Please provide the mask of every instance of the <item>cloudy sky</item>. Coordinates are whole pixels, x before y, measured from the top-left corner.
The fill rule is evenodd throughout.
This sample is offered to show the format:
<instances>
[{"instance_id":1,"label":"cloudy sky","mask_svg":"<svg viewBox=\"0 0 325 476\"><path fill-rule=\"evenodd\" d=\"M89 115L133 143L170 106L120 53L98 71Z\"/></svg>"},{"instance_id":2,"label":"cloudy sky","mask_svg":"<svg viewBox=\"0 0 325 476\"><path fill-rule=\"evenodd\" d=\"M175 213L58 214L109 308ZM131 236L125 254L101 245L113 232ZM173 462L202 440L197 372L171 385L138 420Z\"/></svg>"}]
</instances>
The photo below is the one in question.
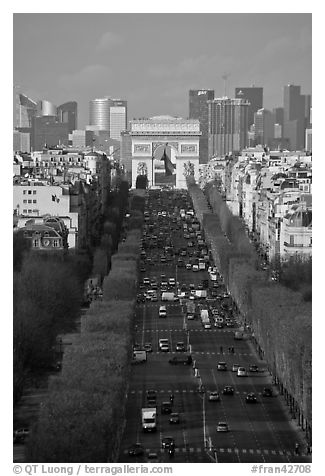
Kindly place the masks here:
<instances>
[{"instance_id":1,"label":"cloudy sky","mask_svg":"<svg viewBox=\"0 0 325 476\"><path fill-rule=\"evenodd\" d=\"M77 100L79 109L79 127L84 127L88 122L88 104L91 99L107 95L128 100L129 118L166 114L188 117L188 90L192 88L213 88L217 97L222 96L224 91L222 74L229 73L227 95L232 97L236 86L248 86L252 84L264 87L264 106L270 108L283 105L283 86L289 83L301 85L303 93L311 93L312 41L311 13L231 13L227 14L217 13L174 13L166 14L122 13L85 14L71 13L15 13L14 17L13 42L13 62L14 84L34 99L48 99L57 105L70 100Z\"/></svg>"}]
</instances>

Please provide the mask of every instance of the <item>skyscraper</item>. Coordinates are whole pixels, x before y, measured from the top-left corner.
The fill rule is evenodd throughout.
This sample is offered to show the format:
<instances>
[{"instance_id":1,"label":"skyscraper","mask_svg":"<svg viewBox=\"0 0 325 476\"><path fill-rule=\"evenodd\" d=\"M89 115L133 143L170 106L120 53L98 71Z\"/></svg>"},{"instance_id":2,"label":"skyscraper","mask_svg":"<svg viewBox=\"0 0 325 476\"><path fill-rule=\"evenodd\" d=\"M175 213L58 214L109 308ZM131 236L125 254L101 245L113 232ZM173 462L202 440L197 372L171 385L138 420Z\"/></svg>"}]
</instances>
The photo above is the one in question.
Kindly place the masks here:
<instances>
[{"instance_id":1,"label":"skyscraper","mask_svg":"<svg viewBox=\"0 0 325 476\"><path fill-rule=\"evenodd\" d=\"M90 122L90 126L95 126L100 130L107 131L110 133L110 137L114 139L120 140L120 135L122 130L126 130L127 126L127 101L120 99L114 99L107 97L103 98L90 101L90 117L89 115Z\"/></svg>"},{"instance_id":2,"label":"skyscraper","mask_svg":"<svg viewBox=\"0 0 325 476\"><path fill-rule=\"evenodd\" d=\"M120 99L110 99L109 114L110 112L109 121L109 126L110 138L115 139L121 141L121 132L127 129L127 101Z\"/></svg>"},{"instance_id":3,"label":"skyscraper","mask_svg":"<svg viewBox=\"0 0 325 476\"><path fill-rule=\"evenodd\" d=\"M77 108L78 110L77 102L73 101L70 101L58 106L57 111L57 115L59 122L63 123L67 123L69 128L69 133L71 133L75 130L77 130Z\"/></svg>"},{"instance_id":4,"label":"skyscraper","mask_svg":"<svg viewBox=\"0 0 325 476\"><path fill-rule=\"evenodd\" d=\"M248 108L248 128L254 123L254 115L258 110L263 108L263 87L256 87L253 85L250 87L235 87L235 98L243 99L247 100L250 104Z\"/></svg>"},{"instance_id":5,"label":"skyscraper","mask_svg":"<svg viewBox=\"0 0 325 476\"><path fill-rule=\"evenodd\" d=\"M32 128L32 118L36 115L37 111L37 103L24 94L18 93L16 96L16 109L15 128Z\"/></svg>"},{"instance_id":6,"label":"skyscraper","mask_svg":"<svg viewBox=\"0 0 325 476\"><path fill-rule=\"evenodd\" d=\"M37 104L37 115L40 116L56 116L57 113L57 109L55 105L49 101L47 100L39 100Z\"/></svg>"},{"instance_id":7,"label":"skyscraper","mask_svg":"<svg viewBox=\"0 0 325 476\"><path fill-rule=\"evenodd\" d=\"M189 119L198 119L200 122L200 130L202 134L200 138L199 149L199 159L200 163L207 163L209 158L208 153L208 107L207 100L214 100L214 90L210 89L202 89L198 90L189 90Z\"/></svg>"},{"instance_id":8,"label":"skyscraper","mask_svg":"<svg viewBox=\"0 0 325 476\"><path fill-rule=\"evenodd\" d=\"M301 87L299 86L289 84L289 85L284 86L284 118L283 137L288 138L290 143L290 148L293 150L301 150L304 148L305 136L305 96L300 94Z\"/></svg>"},{"instance_id":9,"label":"skyscraper","mask_svg":"<svg viewBox=\"0 0 325 476\"><path fill-rule=\"evenodd\" d=\"M220 156L224 156L241 150L247 146L248 136L248 112L249 102L244 99L231 99L227 97L223 97L208 101L208 153L210 158L214 155Z\"/></svg>"},{"instance_id":10,"label":"skyscraper","mask_svg":"<svg viewBox=\"0 0 325 476\"><path fill-rule=\"evenodd\" d=\"M255 145L270 145L274 137L274 115L268 110L264 108L258 110L254 115L254 123Z\"/></svg>"}]
</instances>

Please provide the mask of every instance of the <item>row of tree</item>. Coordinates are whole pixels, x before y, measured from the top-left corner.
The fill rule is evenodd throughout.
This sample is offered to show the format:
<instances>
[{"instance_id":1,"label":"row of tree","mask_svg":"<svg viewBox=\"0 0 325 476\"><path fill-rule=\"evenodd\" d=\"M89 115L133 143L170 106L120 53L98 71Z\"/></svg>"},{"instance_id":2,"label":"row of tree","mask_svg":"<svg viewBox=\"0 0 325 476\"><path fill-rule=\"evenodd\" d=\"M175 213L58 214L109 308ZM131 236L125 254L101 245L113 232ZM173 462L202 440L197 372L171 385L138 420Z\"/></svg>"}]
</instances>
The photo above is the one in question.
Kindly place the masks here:
<instances>
[{"instance_id":1,"label":"row of tree","mask_svg":"<svg viewBox=\"0 0 325 476\"><path fill-rule=\"evenodd\" d=\"M75 335L73 341L64 354L62 372L57 376L50 379L47 399L42 405L38 421L33 430L28 443L28 460L36 462L116 462L120 441L124 427L126 396L130 372L131 350L131 330L134 317L137 273L136 269L140 246L141 230L133 228L125 231L126 237L119 245L116 253L112 256L110 273L103 280L103 300L93 302L82 320L80 335ZM129 218L125 220L125 227L133 214L132 210Z\"/></svg>"},{"instance_id":2,"label":"row of tree","mask_svg":"<svg viewBox=\"0 0 325 476\"><path fill-rule=\"evenodd\" d=\"M246 322L252 326L256 339L263 351L271 370L279 379L289 393L293 396L306 420L311 424L311 321L312 313L311 304L305 301L301 293L293 291L278 283L268 280L266 274L257 268L257 255L244 233L243 227L231 213L225 209L226 205L219 193L208 192L210 201L215 213L202 213L202 209L206 212L207 202L203 192L195 185L191 185L189 191L197 214L200 219L215 262L220 271L241 315Z\"/></svg>"}]
</instances>

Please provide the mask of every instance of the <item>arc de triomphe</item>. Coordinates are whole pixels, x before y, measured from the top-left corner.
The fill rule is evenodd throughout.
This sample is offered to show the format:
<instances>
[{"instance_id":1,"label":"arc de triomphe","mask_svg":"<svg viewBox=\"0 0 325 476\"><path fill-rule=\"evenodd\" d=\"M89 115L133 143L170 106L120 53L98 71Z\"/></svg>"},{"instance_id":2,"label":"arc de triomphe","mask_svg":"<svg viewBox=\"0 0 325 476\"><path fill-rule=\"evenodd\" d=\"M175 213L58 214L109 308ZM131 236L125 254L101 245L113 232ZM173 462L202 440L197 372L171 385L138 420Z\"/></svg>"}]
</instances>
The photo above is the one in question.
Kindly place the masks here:
<instances>
[{"instance_id":1,"label":"arc de triomphe","mask_svg":"<svg viewBox=\"0 0 325 476\"><path fill-rule=\"evenodd\" d=\"M132 187L135 187L136 181L138 175L147 175L148 183L149 187L156 186L163 184L169 184L174 186L179 189L186 188L186 175L193 175L197 181L199 174L199 139L201 135L199 121L194 119L187 120L170 116L157 116L147 119L141 119L130 121L130 134L132 142ZM174 165L170 167L172 171L170 175L166 175L164 161L161 159L165 151L168 159Z\"/></svg>"}]
</instances>

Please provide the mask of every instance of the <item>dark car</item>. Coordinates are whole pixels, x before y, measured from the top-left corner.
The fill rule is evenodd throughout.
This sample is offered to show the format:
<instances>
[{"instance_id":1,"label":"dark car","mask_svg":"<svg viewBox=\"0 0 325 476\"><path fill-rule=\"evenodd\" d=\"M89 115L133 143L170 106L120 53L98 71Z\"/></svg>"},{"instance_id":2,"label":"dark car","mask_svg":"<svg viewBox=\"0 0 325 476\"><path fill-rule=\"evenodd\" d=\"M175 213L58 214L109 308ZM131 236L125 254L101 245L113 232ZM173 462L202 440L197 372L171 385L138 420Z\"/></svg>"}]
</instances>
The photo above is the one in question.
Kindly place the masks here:
<instances>
[{"instance_id":1,"label":"dark car","mask_svg":"<svg viewBox=\"0 0 325 476\"><path fill-rule=\"evenodd\" d=\"M248 395L247 393L246 399L246 403L257 403L257 398L255 394L253 393L249 393Z\"/></svg>"},{"instance_id":2,"label":"dark car","mask_svg":"<svg viewBox=\"0 0 325 476\"><path fill-rule=\"evenodd\" d=\"M217 366L217 370L220 371L225 371L227 370L227 366L226 362L218 362Z\"/></svg>"},{"instance_id":3,"label":"dark car","mask_svg":"<svg viewBox=\"0 0 325 476\"><path fill-rule=\"evenodd\" d=\"M272 388L266 387L263 390L262 395L266 397L271 397L273 396L273 392Z\"/></svg>"},{"instance_id":4,"label":"dark car","mask_svg":"<svg viewBox=\"0 0 325 476\"><path fill-rule=\"evenodd\" d=\"M167 449L171 447L171 446L175 447L175 441L173 437L167 436L169 437L166 437L162 438L161 442L162 446L163 449Z\"/></svg>"},{"instance_id":5,"label":"dark car","mask_svg":"<svg viewBox=\"0 0 325 476\"><path fill-rule=\"evenodd\" d=\"M192 361L192 359L191 355L185 355L183 356L175 356L170 359L169 358L169 363L173 365L179 365L177 364L187 365L191 365Z\"/></svg>"},{"instance_id":6,"label":"dark car","mask_svg":"<svg viewBox=\"0 0 325 476\"><path fill-rule=\"evenodd\" d=\"M156 404L157 394L156 390L147 390L146 395L147 400L148 404Z\"/></svg>"},{"instance_id":7,"label":"dark car","mask_svg":"<svg viewBox=\"0 0 325 476\"><path fill-rule=\"evenodd\" d=\"M133 457L142 456L144 453L144 449L142 445L138 443L134 443L128 450L128 451L129 456L135 456Z\"/></svg>"},{"instance_id":8,"label":"dark car","mask_svg":"<svg viewBox=\"0 0 325 476\"><path fill-rule=\"evenodd\" d=\"M148 342L144 344L144 348L146 351L147 352L152 352L152 344Z\"/></svg>"},{"instance_id":9,"label":"dark car","mask_svg":"<svg viewBox=\"0 0 325 476\"><path fill-rule=\"evenodd\" d=\"M169 423L172 424L179 424L180 422L180 418L179 413L172 413L170 414Z\"/></svg>"},{"instance_id":10,"label":"dark car","mask_svg":"<svg viewBox=\"0 0 325 476\"><path fill-rule=\"evenodd\" d=\"M186 347L184 342L177 342L176 345L176 351L179 352L184 352L186 351Z\"/></svg>"},{"instance_id":11,"label":"dark car","mask_svg":"<svg viewBox=\"0 0 325 476\"><path fill-rule=\"evenodd\" d=\"M225 395L234 395L234 388L231 386L225 386L222 393Z\"/></svg>"},{"instance_id":12,"label":"dark car","mask_svg":"<svg viewBox=\"0 0 325 476\"><path fill-rule=\"evenodd\" d=\"M172 403L169 401L164 401L166 402L162 402L161 407L161 414L171 414L172 412Z\"/></svg>"},{"instance_id":13,"label":"dark car","mask_svg":"<svg viewBox=\"0 0 325 476\"><path fill-rule=\"evenodd\" d=\"M258 366L254 364L253 364L249 366L249 372L258 372L259 370Z\"/></svg>"}]
</instances>

